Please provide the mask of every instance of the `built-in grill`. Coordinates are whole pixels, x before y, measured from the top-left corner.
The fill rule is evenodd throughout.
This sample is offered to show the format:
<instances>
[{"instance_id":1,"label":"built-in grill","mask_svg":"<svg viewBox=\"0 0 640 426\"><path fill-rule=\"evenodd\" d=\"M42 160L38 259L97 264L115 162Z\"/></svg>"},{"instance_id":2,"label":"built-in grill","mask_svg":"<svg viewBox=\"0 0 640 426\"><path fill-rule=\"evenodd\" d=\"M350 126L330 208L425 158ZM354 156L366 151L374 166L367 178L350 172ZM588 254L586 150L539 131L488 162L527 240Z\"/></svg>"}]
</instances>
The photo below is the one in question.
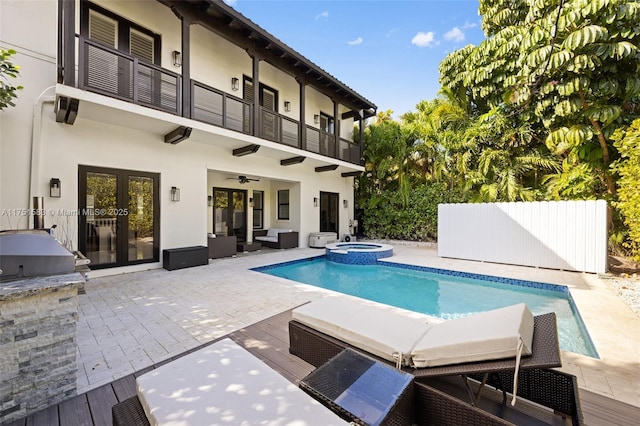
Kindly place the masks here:
<instances>
[{"instance_id":1,"label":"built-in grill","mask_svg":"<svg viewBox=\"0 0 640 426\"><path fill-rule=\"evenodd\" d=\"M77 263L84 263L81 259L77 262L77 256L66 248L47 231L35 229L31 230L5 231L0 232L0 281L9 281L32 277L71 273L75 272Z\"/></svg>"}]
</instances>

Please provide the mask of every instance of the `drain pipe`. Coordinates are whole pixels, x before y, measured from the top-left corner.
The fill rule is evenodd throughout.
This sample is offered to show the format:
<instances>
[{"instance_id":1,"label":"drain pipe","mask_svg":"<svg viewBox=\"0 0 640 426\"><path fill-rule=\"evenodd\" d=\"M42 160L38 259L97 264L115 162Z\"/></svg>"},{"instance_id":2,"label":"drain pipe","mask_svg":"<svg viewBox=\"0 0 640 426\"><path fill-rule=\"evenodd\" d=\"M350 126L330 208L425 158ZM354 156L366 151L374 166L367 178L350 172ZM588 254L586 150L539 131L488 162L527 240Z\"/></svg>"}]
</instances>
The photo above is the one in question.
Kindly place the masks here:
<instances>
[{"instance_id":1,"label":"drain pipe","mask_svg":"<svg viewBox=\"0 0 640 426\"><path fill-rule=\"evenodd\" d=\"M31 211L43 208L42 197L38 192L38 185L40 174L40 159L41 143L42 125L43 105L46 103L55 103L55 95L45 94L56 87L51 85L40 94L34 103L33 110L32 124L31 147L31 160L29 174L29 182L28 201ZM34 228L36 224L43 228L43 217L37 219L34 215Z\"/></svg>"}]
</instances>

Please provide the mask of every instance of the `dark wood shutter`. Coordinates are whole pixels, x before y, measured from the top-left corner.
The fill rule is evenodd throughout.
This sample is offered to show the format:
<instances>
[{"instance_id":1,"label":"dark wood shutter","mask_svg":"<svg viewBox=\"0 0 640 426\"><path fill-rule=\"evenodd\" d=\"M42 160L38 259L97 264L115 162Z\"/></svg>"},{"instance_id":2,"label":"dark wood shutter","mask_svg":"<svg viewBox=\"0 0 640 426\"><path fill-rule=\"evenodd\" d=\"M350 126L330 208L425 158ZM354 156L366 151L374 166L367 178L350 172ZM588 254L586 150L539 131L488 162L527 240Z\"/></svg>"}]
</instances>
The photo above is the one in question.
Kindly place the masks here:
<instances>
[{"instance_id":1,"label":"dark wood shutter","mask_svg":"<svg viewBox=\"0 0 640 426\"><path fill-rule=\"evenodd\" d=\"M89 29L88 33L89 39L93 40L113 48L117 48L118 23L116 20L103 15L93 10L90 10L89 15Z\"/></svg>"},{"instance_id":2,"label":"dark wood shutter","mask_svg":"<svg viewBox=\"0 0 640 426\"><path fill-rule=\"evenodd\" d=\"M136 30L132 28L130 31L130 54L133 56L151 63L154 63L154 41L153 37Z\"/></svg>"}]
</instances>

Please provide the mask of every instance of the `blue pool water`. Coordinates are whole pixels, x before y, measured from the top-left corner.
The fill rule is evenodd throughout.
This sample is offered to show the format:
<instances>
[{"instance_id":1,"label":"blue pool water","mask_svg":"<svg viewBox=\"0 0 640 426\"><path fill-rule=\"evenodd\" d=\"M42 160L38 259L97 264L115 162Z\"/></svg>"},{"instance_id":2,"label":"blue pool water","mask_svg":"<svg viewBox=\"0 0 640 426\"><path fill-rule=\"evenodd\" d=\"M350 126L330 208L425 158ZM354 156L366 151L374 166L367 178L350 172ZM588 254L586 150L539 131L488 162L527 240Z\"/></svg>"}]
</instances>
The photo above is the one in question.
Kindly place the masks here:
<instances>
[{"instance_id":1,"label":"blue pool water","mask_svg":"<svg viewBox=\"0 0 640 426\"><path fill-rule=\"evenodd\" d=\"M358 265L348 265L331 262L322 257L258 268L257 271L374 301L445 319L450 319L524 302L535 315L551 312L555 312L557 317L560 346L563 350L598 358L597 353L574 305L567 287L549 284L517 280L394 264Z\"/></svg>"}]
</instances>

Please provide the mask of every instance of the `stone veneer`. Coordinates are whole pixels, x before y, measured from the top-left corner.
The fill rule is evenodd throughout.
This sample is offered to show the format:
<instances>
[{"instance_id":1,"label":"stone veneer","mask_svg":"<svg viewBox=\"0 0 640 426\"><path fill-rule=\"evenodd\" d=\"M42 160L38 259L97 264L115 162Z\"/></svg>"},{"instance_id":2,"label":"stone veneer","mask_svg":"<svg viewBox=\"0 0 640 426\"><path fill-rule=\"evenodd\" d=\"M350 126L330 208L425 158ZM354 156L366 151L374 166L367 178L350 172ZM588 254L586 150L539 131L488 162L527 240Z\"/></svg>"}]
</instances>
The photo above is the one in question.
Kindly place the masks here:
<instances>
[{"instance_id":1,"label":"stone veneer","mask_svg":"<svg viewBox=\"0 0 640 426\"><path fill-rule=\"evenodd\" d=\"M80 273L67 274L0 283L0 423L20 418L59 402L77 393L76 330L78 315L78 289L84 286L84 279Z\"/></svg>"}]
</instances>

